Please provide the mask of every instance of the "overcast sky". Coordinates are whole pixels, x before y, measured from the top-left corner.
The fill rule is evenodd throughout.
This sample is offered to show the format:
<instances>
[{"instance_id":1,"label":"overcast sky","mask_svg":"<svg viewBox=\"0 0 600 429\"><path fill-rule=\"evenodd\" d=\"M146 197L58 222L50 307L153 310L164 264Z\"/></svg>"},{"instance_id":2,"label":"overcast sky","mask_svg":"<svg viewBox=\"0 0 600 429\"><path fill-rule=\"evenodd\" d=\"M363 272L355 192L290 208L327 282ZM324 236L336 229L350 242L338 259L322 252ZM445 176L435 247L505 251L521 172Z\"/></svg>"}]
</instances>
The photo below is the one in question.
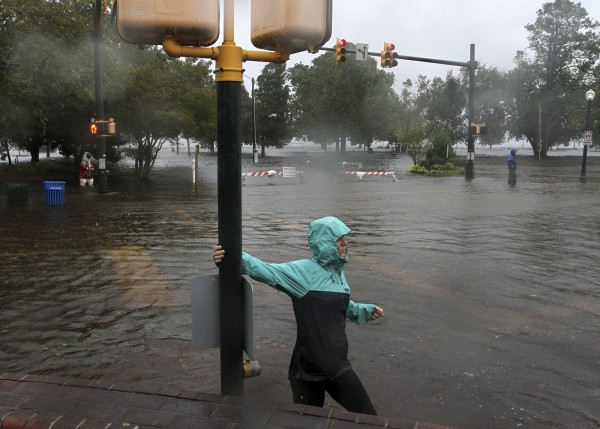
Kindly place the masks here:
<instances>
[{"instance_id":1,"label":"overcast sky","mask_svg":"<svg viewBox=\"0 0 600 429\"><path fill-rule=\"evenodd\" d=\"M475 44L475 55L478 62L489 67L495 66L501 69L511 69L514 65L512 61L517 50L523 50L528 46L525 24L534 23L544 1L529 0L333 0L333 29L331 38L325 47L333 47L338 36L350 42L368 44L371 52L381 52L384 41L395 43L397 53L404 55L467 62L469 58L470 44ZM408 77L415 82L418 75L423 74L431 78L435 76L444 77L450 68L459 71L457 67L409 61L399 61L399 65L391 70L395 75L397 89ZM250 40L250 0L235 0L235 43L246 49L255 49ZM581 4L595 21L600 21L600 0L580 0ZM257 77L265 64L257 62L245 62L246 76ZM300 62L309 64L316 55L305 53L293 54L287 66ZM222 42L222 34L218 43Z\"/></svg>"}]
</instances>

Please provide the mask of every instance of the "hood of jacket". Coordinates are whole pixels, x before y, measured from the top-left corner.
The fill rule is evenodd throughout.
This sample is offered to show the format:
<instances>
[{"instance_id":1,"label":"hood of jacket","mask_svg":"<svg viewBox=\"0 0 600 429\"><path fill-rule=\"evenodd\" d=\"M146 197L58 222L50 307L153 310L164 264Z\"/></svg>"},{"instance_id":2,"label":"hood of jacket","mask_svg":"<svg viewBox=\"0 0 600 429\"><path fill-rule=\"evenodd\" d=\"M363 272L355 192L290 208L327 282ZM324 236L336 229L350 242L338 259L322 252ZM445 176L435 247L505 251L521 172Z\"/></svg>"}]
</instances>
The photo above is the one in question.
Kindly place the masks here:
<instances>
[{"instance_id":1,"label":"hood of jacket","mask_svg":"<svg viewBox=\"0 0 600 429\"><path fill-rule=\"evenodd\" d=\"M332 216L329 216L313 221L309 226L307 231L308 243L313 254L313 258L316 259L321 266L340 266L348 262L347 253L343 259L339 257L336 244L337 239L347 234L351 231L344 223L337 218Z\"/></svg>"},{"instance_id":2,"label":"hood of jacket","mask_svg":"<svg viewBox=\"0 0 600 429\"><path fill-rule=\"evenodd\" d=\"M517 150L518 149L513 149L515 148L511 149L510 154L514 156L515 154L516 156Z\"/></svg>"}]
</instances>

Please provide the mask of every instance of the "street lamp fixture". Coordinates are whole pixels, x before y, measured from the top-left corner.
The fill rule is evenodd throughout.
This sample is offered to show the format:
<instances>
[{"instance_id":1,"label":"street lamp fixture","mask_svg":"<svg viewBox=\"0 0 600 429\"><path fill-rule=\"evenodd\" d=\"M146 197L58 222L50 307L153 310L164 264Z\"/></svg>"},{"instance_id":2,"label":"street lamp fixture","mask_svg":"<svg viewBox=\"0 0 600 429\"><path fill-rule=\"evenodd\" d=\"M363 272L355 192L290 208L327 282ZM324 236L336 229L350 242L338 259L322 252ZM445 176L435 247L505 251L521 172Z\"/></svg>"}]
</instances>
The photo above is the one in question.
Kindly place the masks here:
<instances>
[{"instance_id":1,"label":"street lamp fixture","mask_svg":"<svg viewBox=\"0 0 600 429\"><path fill-rule=\"evenodd\" d=\"M593 101L595 97L595 92L591 89L586 92L586 99L588 102L592 102Z\"/></svg>"},{"instance_id":2,"label":"street lamp fixture","mask_svg":"<svg viewBox=\"0 0 600 429\"><path fill-rule=\"evenodd\" d=\"M586 178L586 173L587 151L588 145L592 143L591 116L591 105L595 97L595 92L591 89L586 92L587 108L586 130L584 134L584 146L582 163L580 180L585 182Z\"/></svg>"}]
</instances>

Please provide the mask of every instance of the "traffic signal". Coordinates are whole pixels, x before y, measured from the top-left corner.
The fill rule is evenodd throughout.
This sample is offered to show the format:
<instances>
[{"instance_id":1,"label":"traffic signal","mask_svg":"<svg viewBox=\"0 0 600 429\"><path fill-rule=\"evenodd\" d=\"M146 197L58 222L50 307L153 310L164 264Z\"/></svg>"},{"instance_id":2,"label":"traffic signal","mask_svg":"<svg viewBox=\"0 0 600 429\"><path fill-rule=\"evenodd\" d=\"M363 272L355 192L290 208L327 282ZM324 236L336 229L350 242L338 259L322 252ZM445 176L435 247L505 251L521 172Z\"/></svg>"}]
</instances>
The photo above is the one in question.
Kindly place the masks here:
<instances>
[{"instance_id":1,"label":"traffic signal","mask_svg":"<svg viewBox=\"0 0 600 429\"><path fill-rule=\"evenodd\" d=\"M398 66L397 55L394 51L396 46L392 43L384 42L384 49L381 53L381 66L384 68L389 68L393 67Z\"/></svg>"},{"instance_id":2,"label":"traffic signal","mask_svg":"<svg viewBox=\"0 0 600 429\"><path fill-rule=\"evenodd\" d=\"M472 135L478 135L476 136L488 134L487 133L487 128L485 124L486 123L481 123L477 124L473 123L470 126L471 130L470 130Z\"/></svg>"},{"instance_id":3,"label":"traffic signal","mask_svg":"<svg viewBox=\"0 0 600 429\"><path fill-rule=\"evenodd\" d=\"M338 64L342 63L346 61L346 49L345 47L347 43L345 39L343 39L337 38L336 49L336 64Z\"/></svg>"},{"instance_id":4,"label":"traffic signal","mask_svg":"<svg viewBox=\"0 0 600 429\"><path fill-rule=\"evenodd\" d=\"M116 134L116 124L114 120L114 118L110 118L109 117L107 130L109 135L113 135Z\"/></svg>"},{"instance_id":5,"label":"traffic signal","mask_svg":"<svg viewBox=\"0 0 600 429\"><path fill-rule=\"evenodd\" d=\"M95 121L93 117L91 120L89 131L90 129L90 134L95 136L98 135L98 125Z\"/></svg>"}]
</instances>

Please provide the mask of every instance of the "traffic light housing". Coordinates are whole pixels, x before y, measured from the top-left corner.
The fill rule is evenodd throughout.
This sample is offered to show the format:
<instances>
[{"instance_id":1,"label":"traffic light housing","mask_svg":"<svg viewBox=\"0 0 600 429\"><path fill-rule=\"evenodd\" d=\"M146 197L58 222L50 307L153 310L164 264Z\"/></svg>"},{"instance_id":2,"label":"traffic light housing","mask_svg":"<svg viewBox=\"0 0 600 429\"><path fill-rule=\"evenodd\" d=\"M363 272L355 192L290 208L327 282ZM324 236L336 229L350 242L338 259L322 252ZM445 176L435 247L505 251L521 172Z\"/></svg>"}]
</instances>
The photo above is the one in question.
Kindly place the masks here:
<instances>
[{"instance_id":1,"label":"traffic light housing","mask_svg":"<svg viewBox=\"0 0 600 429\"><path fill-rule=\"evenodd\" d=\"M113 135L116 134L116 124L114 120L114 118L109 118L107 125L107 132L109 135Z\"/></svg>"},{"instance_id":2,"label":"traffic light housing","mask_svg":"<svg viewBox=\"0 0 600 429\"><path fill-rule=\"evenodd\" d=\"M381 66L384 68L389 68L393 67L398 66L397 55L394 51L396 46L392 43L384 42L384 49L381 53Z\"/></svg>"},{"instance_id":3,"label":"traffic light housing","mask_svg":"<svg viewBox=\"0 0 600 429\"><path fill-rule=\"evenodd\" d=\"M470 130L472 135L476 135L478 136L487 134L487 128L485 124L486 123L477 123L479 124L472 123L470 126L471 130Z\"/></svg>"},{"instance_id":4,"label":"traffic light housing","mask_svg":"<svg viewBox=\"0 0 600 429\"><path fill-rule=\"evenodd\" d=\"M91 135L96 136L98 135L98 125L94 119L93 117L90 122L89 130Z\"/></svg>"},{"instance_id":5,"label":"traffic light housing","mask_svg":"<svg viewBox=\"0 0 600 429\"><path fill-rule=\"evenodd\" d=\"M89 130L91 135L98 137L110 137L116 134L116 123L113 117L106 120L91 118L90 123Z\"/></svg>"},{"instance_id":6,"label":"traffic light housing","mask_svg":"<svg viewBox=\"0 0 600 429\"><path fill-rule=\"evenodd\" d=\"M346 61L346 49L345 47L347 43L345 39L343 39L337 38L336 47L336 64L338 64L342 63Z\"/></svg>"}]
</instances>

